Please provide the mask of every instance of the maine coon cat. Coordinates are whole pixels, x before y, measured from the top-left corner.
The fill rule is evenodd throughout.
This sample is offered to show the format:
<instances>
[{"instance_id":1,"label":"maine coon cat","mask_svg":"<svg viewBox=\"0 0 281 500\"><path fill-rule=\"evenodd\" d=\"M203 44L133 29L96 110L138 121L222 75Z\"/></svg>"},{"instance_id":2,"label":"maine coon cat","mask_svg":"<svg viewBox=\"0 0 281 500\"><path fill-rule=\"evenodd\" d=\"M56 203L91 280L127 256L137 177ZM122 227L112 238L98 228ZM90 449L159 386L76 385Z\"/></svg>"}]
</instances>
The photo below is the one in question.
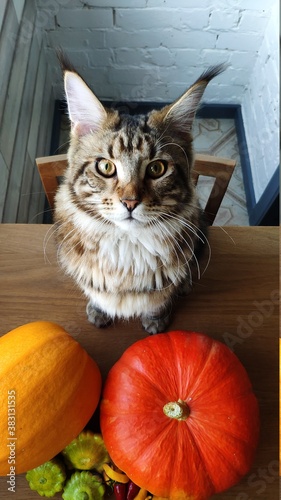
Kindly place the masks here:
<instances>
[{"instance_id":1,"label":"maine coon cat","mask_svg":"<svg viewBox=\"0 0 281 500\"><path fill-rule=\"evenodd\" d=\"M65 90L71 124L71 134L68 155L68 166L64 180L57 193L55 207L55 222L59 261L66 272L73 277L88 299L87 310L88 319L98 327L106 326L115 318L140 317L144 329L150 333L164 331L170 322L173 299L191 288L193 269L198 267L197 253L201 245L206 243L205 224L191 178L193 164L192 125L197 107L208 83L224 69L222 65L208 68L180 98L170 105L141 116L122 115L117 110L105 108L76 71L64 59L63 64Z\"/></svg>"}]
</instances>

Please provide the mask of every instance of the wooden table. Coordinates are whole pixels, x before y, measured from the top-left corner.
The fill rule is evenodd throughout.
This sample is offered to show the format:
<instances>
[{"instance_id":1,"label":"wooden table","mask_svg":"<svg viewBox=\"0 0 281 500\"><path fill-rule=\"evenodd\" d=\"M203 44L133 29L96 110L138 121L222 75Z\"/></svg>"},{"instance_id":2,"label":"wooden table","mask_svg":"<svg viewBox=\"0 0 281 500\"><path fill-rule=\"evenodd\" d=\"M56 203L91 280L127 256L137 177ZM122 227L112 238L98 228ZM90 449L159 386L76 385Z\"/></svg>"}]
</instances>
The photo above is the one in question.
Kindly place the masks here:
<instances>
[{"instance_id":1,"label":"wooden table","mask_svg":"<svg viewBox=\"0 0 281 500\"><path fill-rule=\"evenodd\" d=\"M278 461L278 425L279 395L278 372L279 268L278 264L279 244L279 227L211 227L209 236L212 254L210 263L200 282L196 283L193 293L189 296L178 300L176 314L170 329L187 329L203 332L230 345L247 370L260 404L261 420L261 435L255 462L251 471L241 482L230 490L213 498L242 500L259 499L274 500L279 498ZM104 378L112 365L130 344L146 336L138 321L119 322L105 330L99 330L87 322L85 311L85 299L70 280L66 278L57 265L52 225L0 225L0 335L20 325L34 320L51 320L60 324L79 341L82 345L97 361ZM6 478L0 478L0 498L21 500L41 498L28 488L24 476L17 476L15 493L8 492Z\"/></svg>"}]
</instances>

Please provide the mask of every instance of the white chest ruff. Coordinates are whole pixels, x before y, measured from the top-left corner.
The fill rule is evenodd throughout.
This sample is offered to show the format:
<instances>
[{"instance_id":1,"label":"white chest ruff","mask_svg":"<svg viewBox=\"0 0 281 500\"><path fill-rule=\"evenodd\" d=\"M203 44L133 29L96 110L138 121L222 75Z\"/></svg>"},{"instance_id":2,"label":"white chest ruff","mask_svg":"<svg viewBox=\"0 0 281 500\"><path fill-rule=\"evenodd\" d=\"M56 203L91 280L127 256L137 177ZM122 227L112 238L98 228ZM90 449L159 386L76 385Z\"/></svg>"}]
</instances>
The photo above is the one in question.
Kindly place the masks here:
<instances>
[{"instance_id":1,"label":"white chest ruff","mask_svg":"<svg viewBox=\"0 0 281 500\"><path fill-rule=\"evenodd\" d=\"M162 241L141 238L137 241L132 241L132 238L126 235L114 244L105 240L101 243L99 259L99 267L93 279L99 274L100 281L104 279L106 287L97 291L89 290L89 297L97 301L99 306L108 311L110 315L126 317L148 313L153 314L162 307L167 299L173 292L175 287L183 278L186 271L181 267L179 262L173 263L170 255L171 249Z\"/></svg>"},{"instance_id":2,"label":"white chest ruff","mask_svg":"<svg viewBox=\"0 0 281 500\"><path fill-rule=\"evenodd\" d=\"M78 260L71 261L65 259L63 264L74 278L85 294L95 306L107 312L110 316L123 317L139 316L145 313L153 315L162 308L173 293L175 289L185 277L187 272L186 268L179 256L175 256L171 247L160 234L156 235L151 231L136 231L129 233L124 232L120 234L120 229L116 228L100 238L98 252L92 252L89 244L89 250Z\"/></svg>"}]
</instances>

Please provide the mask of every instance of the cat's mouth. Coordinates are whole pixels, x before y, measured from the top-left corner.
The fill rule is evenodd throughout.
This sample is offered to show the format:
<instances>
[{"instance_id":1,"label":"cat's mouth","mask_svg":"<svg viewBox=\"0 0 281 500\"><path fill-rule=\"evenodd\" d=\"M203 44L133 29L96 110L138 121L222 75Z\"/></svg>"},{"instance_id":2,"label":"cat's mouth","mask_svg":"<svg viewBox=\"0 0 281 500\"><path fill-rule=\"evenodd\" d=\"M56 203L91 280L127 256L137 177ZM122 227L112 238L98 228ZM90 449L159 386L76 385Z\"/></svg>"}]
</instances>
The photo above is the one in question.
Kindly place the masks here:
<instances>
[{"instance_id":1,"label":"cat's mouth","mask_svg":"<svg viewBox=\"0 0 281 500\"><path fill-rule=\"evenodd\" d=\"M132 215L134 214L130 214L124 219L123 220L131 225L134 224L140 224L141 221L140 221L136 218Z\"/></svg>"},{"instance_id":2,"label":"cat's mouth","mask_svg":"<svg viewBox=\"0 0 281 500\"><path fill-rule=\"evenodd\" d=\"M122 229L124 229L126 231L130 231L136 228L140 228L140 226L143 226L143 222L132 213L131 213L127 215L121 219L117 220L115 220L115 224Z\"/></svg>"},{"instance_id":3,"label":"cat's mouth","mask_svg":"<svg viewBox=\"0 0 281 500\"><path fill-rule=\"evenodd\" d=\"M132 220L137 220L134 216L132 212L130 212L125 219L125 220L134 221Z\"/></svg>"},{"instance_id":4,"label":"cat's mouth","mask_svg":"<svg viewBox=\"0 0 281 500\"><path fill-rule=\"evenodd\" d=\"M138 211L133 210L129 210L125 212L127 213L123 213L121 217L122 217L122 220L127 221L134 222L132 221L138 222L140 221L139 216L137 212Z\"/></svg>"}]
</instances>

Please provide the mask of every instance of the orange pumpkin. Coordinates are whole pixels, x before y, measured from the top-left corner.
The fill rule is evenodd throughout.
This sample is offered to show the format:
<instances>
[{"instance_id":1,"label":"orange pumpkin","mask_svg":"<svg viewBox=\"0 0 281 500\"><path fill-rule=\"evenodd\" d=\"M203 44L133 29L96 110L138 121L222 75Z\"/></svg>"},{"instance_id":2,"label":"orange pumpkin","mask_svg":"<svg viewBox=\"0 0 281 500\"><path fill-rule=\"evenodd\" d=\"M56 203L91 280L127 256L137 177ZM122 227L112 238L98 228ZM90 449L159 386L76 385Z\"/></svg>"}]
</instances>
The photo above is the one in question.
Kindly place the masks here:
<instances>
[{"instance_id":1,"label":"orange pumpkin","mask_svg":"<svg viewBox=\"0 0 281 500\"><path fill-rule=\"evenodd\" d=\"M138 485L156 496L177 500L205 500L213 494L227 489L239 481L250 469L258 440L259 430L259 416L257 400L253 393L251 384L245 370L235 355L225 345L202 334L191 332L177 331L148 337L130 346L112 368L106 381L101 406L101 429L105 444L114 463Z\"/></svg>"},{"instance_id":2,"label":"orange pumpkin","mask_svg":"<svg viewBox=\"0 0 281 500\"><path fill-rule=\"evenodd\" d=\"M42 464L52 458L74 439L86 425L98 405L101 389L101 376L98 366L82 347L61 327L51 322L41 321L23 325L0 337L0 452L0 475L25 472Z\"/></svg>"}]
</instances>

